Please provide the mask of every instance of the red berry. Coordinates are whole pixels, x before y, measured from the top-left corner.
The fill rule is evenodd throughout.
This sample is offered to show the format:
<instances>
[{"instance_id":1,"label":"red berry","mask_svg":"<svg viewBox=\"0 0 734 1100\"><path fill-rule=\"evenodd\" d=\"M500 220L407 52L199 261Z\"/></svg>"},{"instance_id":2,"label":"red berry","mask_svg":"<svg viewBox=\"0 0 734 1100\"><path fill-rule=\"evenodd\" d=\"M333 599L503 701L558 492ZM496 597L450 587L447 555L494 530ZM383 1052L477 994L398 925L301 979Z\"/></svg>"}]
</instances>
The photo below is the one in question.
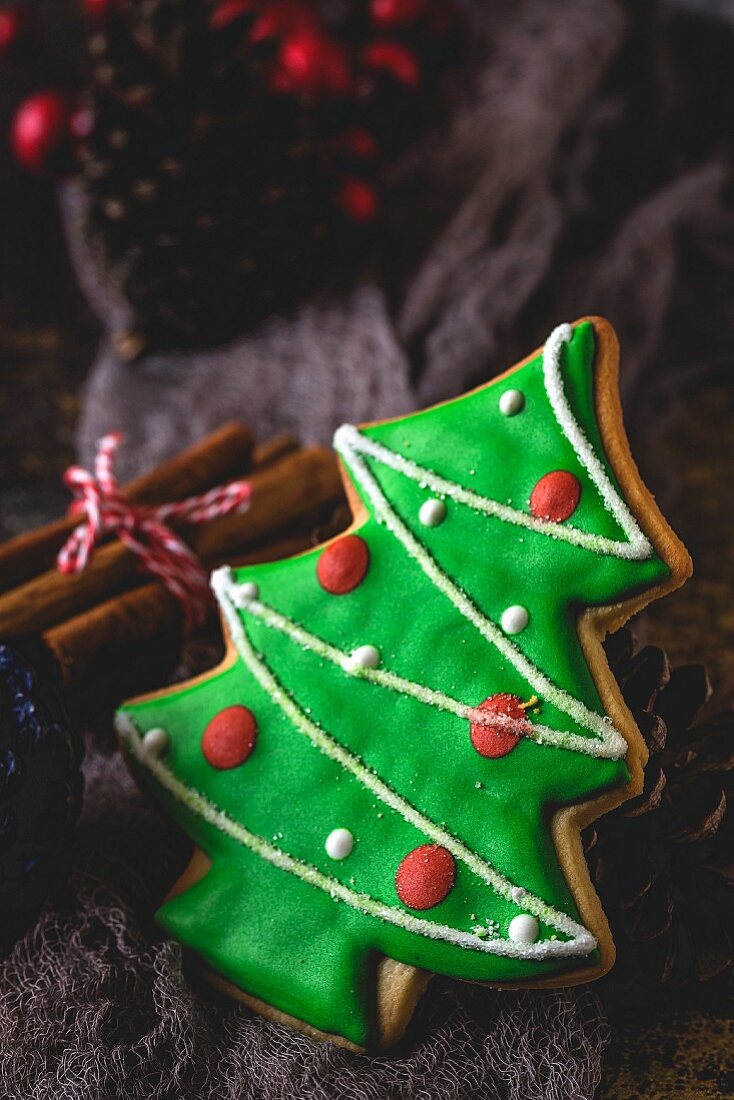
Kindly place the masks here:
<instances>
[{"instance_id":1,"label":"red berry","mask_svg":"<svg viewBox=\"0 0 734 1100\"><path fill-rule=\"evenodd\" d=\"M338 198L338 204L347 216L356 222L364 223L374 220L378 211L378 200L376 191L372 184L363 180L353 178L345 181L340 190Z\"/></svg>"},{"instance_id":2,"label":"red berry","mask_svg":"<svg viewBox=\"0 0 734 1100\"><path fill-rule=\"evenodd\" d=\"M81 4L87 17L97 22L101 22L108 18L115 4L115 0L81 0Z\"/></svg>"},{"instance_id":3,"label":"red berry","mask_svg":"<svg viewBox=\"0 0 734 1100\"><path fill-rule=\"evenodd\" d=\"M32 15L27 9L13 5L0 8L0 58L9 58L19 53L23 47L28 45L33 35L34 29L34 21Z\"/></svg>"},{"instance_id":4,"label":"red berry","mask_svg":"<svg viewBox=\"0 0 734 1100\"><path fill-rule=\"evenodd\" d=\"M11 129L11 146L16 160L27 169L38 172L47 167L55 156L61 152L68 140L69 106L67 99L62 93L54 90L47 90L35 94L21 103L14 116Z\"/></svg>"},{"instance_id":5,"label":"red berry","mask_svg":"<svg viewBox=\"0 0 734 1100\"><path fill-rule=\"evenodd\" d=\"M367 45L362 52L362 61L367 68L388 73L399 82L410 87L416 87L421 79L417 60L412 51L398 42L387 40L378 40Z\"/></svg>"},{"instance_id":6,"label":"red berry","mask_svg":"<svg viewBox=\"0 0 734 1100\"><path fill-rule=\"evenodd\" d=\"M377 156L378 148L375 138L370 132L360 127L355 126L345 131L337 140L336 145L339 152L356 159L371 159Z\"/></svg>"},{"instance_id":7,"label":"red berry","mask_svg":"<svg viewBox=\"0 0 734 1100\"><path fill-rule=\"evenodd\" d=\"M210 720L205 729L201 741L202 753L209 764L218 769L229 769L238 766L248 759L254 748L258 733L258 726L254 715L246 706L234 705L223 709Z\"/></svg>"},{"instance_id":8,"label":"red berry","mask_svg":"<svg viewBox=\"0 0 734 1100\"><path fill-rule=\"evenodd\" d=\"M239 20L257 10L255 0L221 0L212 10L209 16L209 25L212 29L217 31L226 29Z\"/></svg>"},{"instance_id":9,"label":"red berry","mask_svg":"<svg viewBox=\"0 0 734 1100\"><path fill-rule=\"evenodd\" d=\"M412 21L419 17L425 9L426 0L371 0L370 11L373 22L382 27L390 27Z\"/></svg>"},{"instance_id":10,"label":"red berry","mask_svg":"<svg viewBox=\"0 0 734 1100\"><path fill-rule=\"evenodd\" d=\"M505 756L515 748L522 736L522 728L517 732L502 725L493 725L482 722L470 722L470 735L473 746L481 756L491 759ZM508 693L499 693L488 698L477 707L479 711L502 715L513 719L526 728L530 727L520 698Z\"/></svg>"},{"instance_id":11,"label":"red berry","mask_svg":"<svg viewBox=\"0 0 734 1100\"><path fill-rule=\"evenodd\" d=\"M345 94L350 89L351 79L346 51L338 44L328 40L316 30L306 28L292 33L283 40L278 56L278 68L285 80L283 86L300 93L339 95Z\"/></svg>"},{"instance_id":12,"label":"red berry","mask_svg":"<svg viewBox=\"0 0 734 1100\"><path fill-rule=\"evenodd\" d=\"M398 867L395 878L396 890L401 901L408 907L418 910L433 908L447 897L454 885L456 873L454 858L448 850L436 844L424 844L414 849L405 856Z\"/></svg>"},{"instance_id":13,"label":"red berry","mask_svg":"<svg viewBox=\"0 0 734 1100\"><path fill-rule=\"evenodd\" d=\"M252 42L258 42L272 38L280 38L295 31L315 28L317 24L316 14L313 8L300 0L274 0L266 4L252 26L249 36Z\"/></svg>"}]
</instances>

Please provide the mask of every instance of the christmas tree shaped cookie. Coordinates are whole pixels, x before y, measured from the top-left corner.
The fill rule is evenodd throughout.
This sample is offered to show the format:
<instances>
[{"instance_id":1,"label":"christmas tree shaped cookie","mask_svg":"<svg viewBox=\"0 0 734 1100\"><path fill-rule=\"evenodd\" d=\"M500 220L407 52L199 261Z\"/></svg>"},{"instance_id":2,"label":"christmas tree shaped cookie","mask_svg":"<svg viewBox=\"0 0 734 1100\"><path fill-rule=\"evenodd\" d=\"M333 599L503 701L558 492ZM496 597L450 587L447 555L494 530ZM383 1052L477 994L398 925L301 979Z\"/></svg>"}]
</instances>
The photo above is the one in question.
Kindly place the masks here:
<instances>
[{"instance_id":1,"label":"christmas tree shaped cookie","mask_svg":"<svg viewBox=\"0 0 734 1100\"><path fill-rule=\"evenodd\" d=\"M196 843L194 860L157 915L162 926L200 957L213 980L273 1016L361 1048L390 1043L399 1036L430 973L499 984L564 985L603 974L614 958L611 937L582 860L579 828L641 788L644 745L608 673L599 639L654 597L680 584L690 571L689 559L640 481L623 436L616 388L617 344L608 323L595 319L557 328L541 350L500 378L460 398L400 419L335 433L355 520L348 532L293 559L213 575L228 642L227 660L205 677L127 704L118 716L121 739L138 777Z\"/></svg>"}]
</instances>

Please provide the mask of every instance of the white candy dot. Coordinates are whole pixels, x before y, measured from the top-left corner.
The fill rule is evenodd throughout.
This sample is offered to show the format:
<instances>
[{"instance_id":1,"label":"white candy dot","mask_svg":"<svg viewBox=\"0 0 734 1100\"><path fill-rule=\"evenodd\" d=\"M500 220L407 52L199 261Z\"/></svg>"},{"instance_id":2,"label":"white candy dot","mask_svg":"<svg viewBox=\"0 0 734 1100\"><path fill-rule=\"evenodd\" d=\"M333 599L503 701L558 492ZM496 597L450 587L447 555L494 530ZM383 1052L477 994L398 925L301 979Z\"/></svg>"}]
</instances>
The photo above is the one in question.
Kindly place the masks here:
<instances>
[{"instance_id":1,"label":"white candy dot","mask_svg":"<svg viewBox=\"0 0 734 1100\"><path fill-rule=\"evenodd\" d=\"M256 600L259 596L259 586L254 582L245 582L240 587L240 598L244 601Z\"/></svg>"},{"instance_id":2,"label":"white candy dot","mask_svg":"<svg viewBox=\"0 0 734 1100\"><path fill-rule=\"evenodd\" d=\"M446 506L443 501L433 498L425 501L421 506L419 513L420 522L425 526L430 527L435 527L442 523L446 516Z\"/></svg>"},{"instance_id":3,"label":"white candy dot","mask_svg":"<svg viewBox=\"0 0 734 1100\"><path fill-rule=\"evenodd\" d=\"M328 836L325 843L325 850L330 857L335 860L342 860L351 854L354 844L354 839L352 834L347 828L335 828Z\"/></svg>"},{"instance_id":4,"label":"white candy dot","mask_svg":"<svg viewBox=\"0 0 734 1100\"><path fill-rule=\"evenodd\" d=\"M504 391L499 400L499 408L502 414L506 416L513 416L520 412L524 408L525 400L523 393L515 389Z\"/></svg>"},{"instance_id":5,"label":"white candy dot","mask_svg":"<svg viewBox=\"0 0 734 1100\"><path fill-rule=\"evenodd\" d=\"M525 888L518 886L512 887L511 894L512 900L516 903L518 903L524 899L527 892Z\"/></svg>"},{"instance_id":6,"label":"white candy dot","mask_svg":"<svg viewBox=\"0 0 734 1100\"><path fill-rule=\"evenodd\" d=\"M539 932L539 923L536 917L529 914L519 914L512 919L509 925L508 932L509 937L513 942L525 944L530 944L536 942Z\"/></svg>"},{"instance_id":7,"label":"white candy dot","mask_svg":"<svg viewBox=\"0 0 734 1100\"><path fill-rule=\"evenodd\" d=\"M156 727L146 732L143 738L143 745L146 751L151 755L158 757L163 755L167 750L169 746L169 738L167 733L164 729Z\"/></svg>"},{"instance_id":8,"label":"white candy dot","mask_svg":"<svg viewBox=\"0 0 734 1100\"><path fill-rule=\"evenodd\" d=\"M355 649L351 654L349 660L350 666L355 669L376 669L380 663L381 656L379 651L374 645L364 645Z\"/></svg>"},{"instance_id":9,"label":"white candy dot","mask_svg":"<svg viewBox=\"0 0 734 1100\"><path fill-rule=\"evenodd\" d=\"M503 612L501 619L501 625L505 633L513 635L519 633L524 630L529 621L529 614L526 608L521 605L512 605Z\"/></svg>"}]
</instances>

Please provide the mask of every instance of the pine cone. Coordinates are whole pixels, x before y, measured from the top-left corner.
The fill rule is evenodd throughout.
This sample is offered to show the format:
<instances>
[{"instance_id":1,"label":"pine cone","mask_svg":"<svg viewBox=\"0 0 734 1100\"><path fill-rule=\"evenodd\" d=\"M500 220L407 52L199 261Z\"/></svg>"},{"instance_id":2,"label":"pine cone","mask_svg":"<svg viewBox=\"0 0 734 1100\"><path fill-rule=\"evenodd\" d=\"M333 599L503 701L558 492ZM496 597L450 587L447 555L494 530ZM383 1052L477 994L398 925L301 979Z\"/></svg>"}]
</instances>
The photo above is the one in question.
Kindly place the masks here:
<instances>
[{"instance_id":1,"label":"pine cone","mask_svg":"<svg viewBox=\"0 0 734 1100\"><path fill-rule=\"evenodd\" d=\"M434 108L437 80L458 54L459 34L451 0L422 0L413 7L418 14L396 27L380 27L371 16L370 0L149 0L119 0L104 27L95 29L89 40L91 133L79 149L82 176L89 199L89 225L136 316L136 329L123 344L133 355L145 348L202 344L229 338L326 285L343 286L373 239L385 159L403 147Z\"/></svg>"},{"instance_id":2,"label":"pine cone","mask_svg":"<svg viewBox=\"0 0 734 1100\"><path fill-rule=\"evenodd\" d=\"M72 830L81 805L82 780L80 771L81 747L48 676L40 676L18 649L0 643L0 955L8 951L17 938L33 923L51 887L62 881L67 866Z\"/></svg>"},{"instance_id":3,"label":"pine cone","mask_svg":"<svg viewBox=\"0 0 734 1100\"><path fill-rule=\"evenodd\" d=\"M664 651L650 645L636 653L632 634L623 629L606 643L608 659L650 752L643 794L601 819L583 836L591 872L612 928L622 969L641 971L658 983L704 982L723 974L731 965L733 956L734 904L734 864L732 860L733 811L734 713L728 710L698 725L695 718L712 693L705 668L694 664L671 669Z\"/></svg>"}]
</instances>

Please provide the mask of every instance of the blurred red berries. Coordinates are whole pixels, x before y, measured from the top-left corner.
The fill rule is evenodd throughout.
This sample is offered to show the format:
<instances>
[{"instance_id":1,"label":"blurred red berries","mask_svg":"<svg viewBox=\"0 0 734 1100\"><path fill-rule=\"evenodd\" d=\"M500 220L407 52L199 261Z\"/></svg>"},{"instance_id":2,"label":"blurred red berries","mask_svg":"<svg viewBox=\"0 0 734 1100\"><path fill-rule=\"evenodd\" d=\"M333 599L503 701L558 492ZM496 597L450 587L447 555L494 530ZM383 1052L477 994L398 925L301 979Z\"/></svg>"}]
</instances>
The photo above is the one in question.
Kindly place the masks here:
<instances>
[{"instance_id":1,"label":"blurred red berries","mask_svg":"<svg viewBox=\"0 0 734 1100\"><path fill-rule=\"evenodd\" d=\"M372 184L363 180L354 178L344 181L338 196L338 204L345 214L352 220L359 223L366 223L374 220L378 212L378 200L376 191Z\"/></svg>"},{"instance_id":2,"label":"blurred red berries","mask_svg":"<svg viewBox=\"0 0 734 1100\"><path fill-rule=\"evenodd\" d=\"M426 0L371 0L370 11L373 22L382 27L392 27L415 20L424 12L426 5Z\"/></svg>"},{"instance_id":3,"label":"blurred red berries","mask_svg":"<svg viewBox=\"0 0 734 1100\"><path fill-rule=\"evenodd\" d=\"M390 40L378 40L367 45L362 52L362 59L365 66L370 69L387 73L400 83L410 87L417 87L420 80L420 74L417 60L413 52L399 42Z\"/></svg>"},{"instance_id":4,"label":"blurred red berries","mask_svg":"<svg viewBox=\"0 0 734 1100\"><path fill-rule=\"evenodd\" d=\"M0 6L0 59L16 59L31 42L35 36L36 28L35 20L28 9L15 5Z\"/></svg>"},{"instance_id":5,"label":"blurred red berries","mask_svg":"<svg viewBox=\"0 0 734 1100\"><path fill-rule=\"evenodd\" d=\"M16 160L25 168L34 172L41 172L58 162L68 144L69 136L70 106L67 96L57 90L44 90L33 95L22 102L14 116L11 128L11 147Z\"/></svg>"}]
</instances>

